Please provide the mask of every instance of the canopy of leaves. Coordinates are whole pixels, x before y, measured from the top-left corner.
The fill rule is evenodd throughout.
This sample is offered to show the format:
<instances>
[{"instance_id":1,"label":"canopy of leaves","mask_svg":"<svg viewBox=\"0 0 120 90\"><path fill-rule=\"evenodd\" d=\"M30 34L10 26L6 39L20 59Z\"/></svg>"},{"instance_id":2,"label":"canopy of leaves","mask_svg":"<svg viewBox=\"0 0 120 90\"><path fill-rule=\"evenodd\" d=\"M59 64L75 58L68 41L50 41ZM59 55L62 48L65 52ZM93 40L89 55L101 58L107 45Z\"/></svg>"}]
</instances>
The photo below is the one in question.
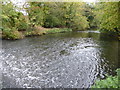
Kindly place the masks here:
<instances>
[{"instance_id":1,"label":"canopy of leaves","mask_svg":"<svg viewBox=\"0 0 120 90\"><path fill-rule=\"evenodd\" d=\"M5 2L7 3L1 3L2 9L2 13L0 15L2 18L2 26L4 29L3 30L6 28L12 29L14 27L18 29L18 30L22 30L27 28L27 25L25 16L23 15L24 14L15 10L17 7L12 4L14 3L10 2Z\"/></svg>"},{"instance_id":2,"label":"canopy of leaves","mask_svg":"<svg viewBox=\"0 0 120 90\"><path fill-rule=\"evenodd\" d=\"M31 2L29 3L30 7L29 10L27 10L29 14L29 19L30 17L31 22L33 22L33 24L40 25L46 27L52 28L53 27L65 27L72 28L78 30L83 30L89 27L89 26L86 16L83 15L84 7L85 3L81 2L77 3L73 2L51 2L53 3L49 2Z\"/></svg>"},{"instance_id":3,"label":"canopy of leaves","mask_svg":"<svg viewBox=\"0 0 120 90\"><path fill-rule=\"evenodd\" d=\"M116 32L120 34L119 15L120 8L119 7L120 2L102 2L96 3L94 6L93 4L89 5L83 2L26 2L27 6L27 7L21 9L23 10L25 9L28 15L24 15L23 13L19 11L19 7L15 6L12 2L8 1L10 2L4 2L0 3L2 7L2 13L0 13L0 15L2 19L2 27L0 27L3 31L3 32L7 30L10 32L11 32L13 28L15 30L16 27L16 31L26 31L30 28L34 28L32 27L37 26L48 28L70 28L73 30L87 30L88 28L95 27L99 27L101 31L109 31Z\"/></svg>"},{"instance_id":4,"label":"canopy of leaves","mask_svg":"<svg viewBox=\"0 0 120 90\"><path fill-rule=\"evenodd\" d=\"M119 19L120 11L119 13L120 10L119 5L120 7L120 2L99 2L101 3L97 3L95 8L96 10L95 9L96 18L95 16L97 23L98 21L98 26L99 26L101 30L111 31L114 32L118 32L119 33L120 32L120 28Z\"/></svg>"}]
</instances>

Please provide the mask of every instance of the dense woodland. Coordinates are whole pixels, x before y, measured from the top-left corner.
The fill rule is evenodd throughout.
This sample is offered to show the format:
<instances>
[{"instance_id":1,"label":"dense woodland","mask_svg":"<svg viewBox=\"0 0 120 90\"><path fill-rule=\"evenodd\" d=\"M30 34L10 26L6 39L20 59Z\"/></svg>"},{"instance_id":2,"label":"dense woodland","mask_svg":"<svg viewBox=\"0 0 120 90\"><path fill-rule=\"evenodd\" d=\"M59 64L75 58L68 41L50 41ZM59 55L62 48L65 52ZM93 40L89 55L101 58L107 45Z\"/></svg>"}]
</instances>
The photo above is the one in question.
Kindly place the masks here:
<instances>
[{"instance_id":1,"label":"dense woodland","mask_svg":"<svg viewBox=\"0 0 120 90\"><path fill-rule=\"evenodd\" d=\"M47 33L63 32L70 31L83 30L87 30L93 28L98 28L95 30L99 30L102 32L112 32L119 34L120 30L119 26L119 22L118 18L120 9L119 6L120 2L101 2L92 4L88 4L84 2L40 2L27 2L21 7L19 7L13 4L12 2L8 1L6 2L2 2L2 12L0 15L2 18L2 24L1 28L2 32L2 38L9 39L20 39L26 36L41 35ZM20 11L24 10L27 14L25 14Z\"/></svg>"}]
</instances>

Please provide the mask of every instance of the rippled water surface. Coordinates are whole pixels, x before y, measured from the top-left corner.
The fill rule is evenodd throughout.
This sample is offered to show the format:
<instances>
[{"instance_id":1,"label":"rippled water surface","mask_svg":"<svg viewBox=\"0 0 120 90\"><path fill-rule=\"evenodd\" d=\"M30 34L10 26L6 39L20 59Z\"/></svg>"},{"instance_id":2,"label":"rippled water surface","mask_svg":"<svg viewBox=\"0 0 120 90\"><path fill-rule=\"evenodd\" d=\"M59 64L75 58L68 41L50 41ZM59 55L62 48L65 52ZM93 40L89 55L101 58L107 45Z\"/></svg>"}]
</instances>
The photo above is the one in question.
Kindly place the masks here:
<instances>
[{"instance_id":1,"label":"rippled water surface","mask_svg":"<svg viewBox=\"0 0 120 90\"><path fill-rule=\"evenodd\" d=\"M59 87L70 88L89 88L94 82L97 79L105 78L105 74L109 74L113 75L115 74L114 70L118 67L118 40L114 39L114 38L107 35L100 34L99 32L76 32L72 33L65 33L51 34L38 37L29 37L22 40L10 41L3 40L2 45L3 43L3 49L0 51L3 53L0 58L1 58L2 64L3 70L2 68L3 76L2 74L3 87L8 87L6 88L15 87L13 88L18 87L24 88L22 87L43 88L54 87L61 88Z\"/></svg>"}]
</instances>

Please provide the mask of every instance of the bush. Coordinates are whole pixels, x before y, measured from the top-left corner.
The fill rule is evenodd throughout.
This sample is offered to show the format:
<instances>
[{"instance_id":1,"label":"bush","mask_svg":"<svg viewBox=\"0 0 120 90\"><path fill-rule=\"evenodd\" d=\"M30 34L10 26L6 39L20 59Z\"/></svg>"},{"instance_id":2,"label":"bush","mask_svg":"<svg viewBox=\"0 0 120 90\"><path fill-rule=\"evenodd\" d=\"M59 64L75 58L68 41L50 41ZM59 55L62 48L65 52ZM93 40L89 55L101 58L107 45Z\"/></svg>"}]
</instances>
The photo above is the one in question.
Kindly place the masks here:
<instances>
[{"instance_id":1,"label":"bush","mask_svg":"<svg viewBox=\"0 0 120 90\"><path fill-rule=\"evenodd\" d=\"M18 27L19 32L20 31L24 31L28 28L28 24L24 21L25 22L20 22L19 26Z\"/></svg>"},{"instance_id":2,"label":"bush","mask_svg":"<svg viewBox=\"0 0 120 90\"><path fill-rule=\"evenodd\" d=\"M39 26L35 26L35 27L30 28L25 32L25 36L37 36L42 35L46 33L45 30L45 28Z\"/></svg>"},{"instance_id":3,"label":"bush","mask_svg":"<svg viewBox=\"0 0 120 90\"><path fill-rule=\"evenodd\" d=\"M117 76L112 77L114 76L109 76L104 80L96 81L95 85L94 85L90 88L120 88L120 83L119 85L120 81L120 68L116 70L117 74Z\"/></svg>"},{"instance_id":4,"label":"bush","mask_svg":"<svg viewBox=\"0 0 120 90\"><path fill-rule=\"evenodd\" d=\"M21 33L15 28L11 28L13 29L6 28L8 29L4 29L2 33L2 38L5 39L13 39L11 40L22 39L24 37L22 33Z\"/></svg>"}]
</instances>

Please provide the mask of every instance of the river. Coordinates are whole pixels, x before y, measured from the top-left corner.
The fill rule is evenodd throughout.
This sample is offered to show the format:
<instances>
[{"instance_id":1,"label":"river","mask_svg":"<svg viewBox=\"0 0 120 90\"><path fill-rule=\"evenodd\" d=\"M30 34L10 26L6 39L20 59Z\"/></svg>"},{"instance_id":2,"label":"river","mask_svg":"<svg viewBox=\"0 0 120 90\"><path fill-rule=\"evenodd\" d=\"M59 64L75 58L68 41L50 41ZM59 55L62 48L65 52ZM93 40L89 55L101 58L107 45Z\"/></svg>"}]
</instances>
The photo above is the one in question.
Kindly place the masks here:
<instances>
[{"instance_id":1,"label":"river","mask_svg":"<svg viewBox=\"0 0 120 90\"><path fill-rule=\"evenodd\" d=\"M106 34L102 34L97 31L81 31L79 32L59 33L55 34L51 34L40 36L32 37L28 37L24 39L20 40L11 41L6 40L2 40L2 50L0 50L2 53L0 59L1 57L2 67L0 63L0 65L2 72L2 87L5 88L90 88L91 86L95 81L96 80L106 78L105 74L112 75L116 75L115 71L118 67L118 45L119 41L113 37L110 36Z\"/></svg>"}]
</instances>

